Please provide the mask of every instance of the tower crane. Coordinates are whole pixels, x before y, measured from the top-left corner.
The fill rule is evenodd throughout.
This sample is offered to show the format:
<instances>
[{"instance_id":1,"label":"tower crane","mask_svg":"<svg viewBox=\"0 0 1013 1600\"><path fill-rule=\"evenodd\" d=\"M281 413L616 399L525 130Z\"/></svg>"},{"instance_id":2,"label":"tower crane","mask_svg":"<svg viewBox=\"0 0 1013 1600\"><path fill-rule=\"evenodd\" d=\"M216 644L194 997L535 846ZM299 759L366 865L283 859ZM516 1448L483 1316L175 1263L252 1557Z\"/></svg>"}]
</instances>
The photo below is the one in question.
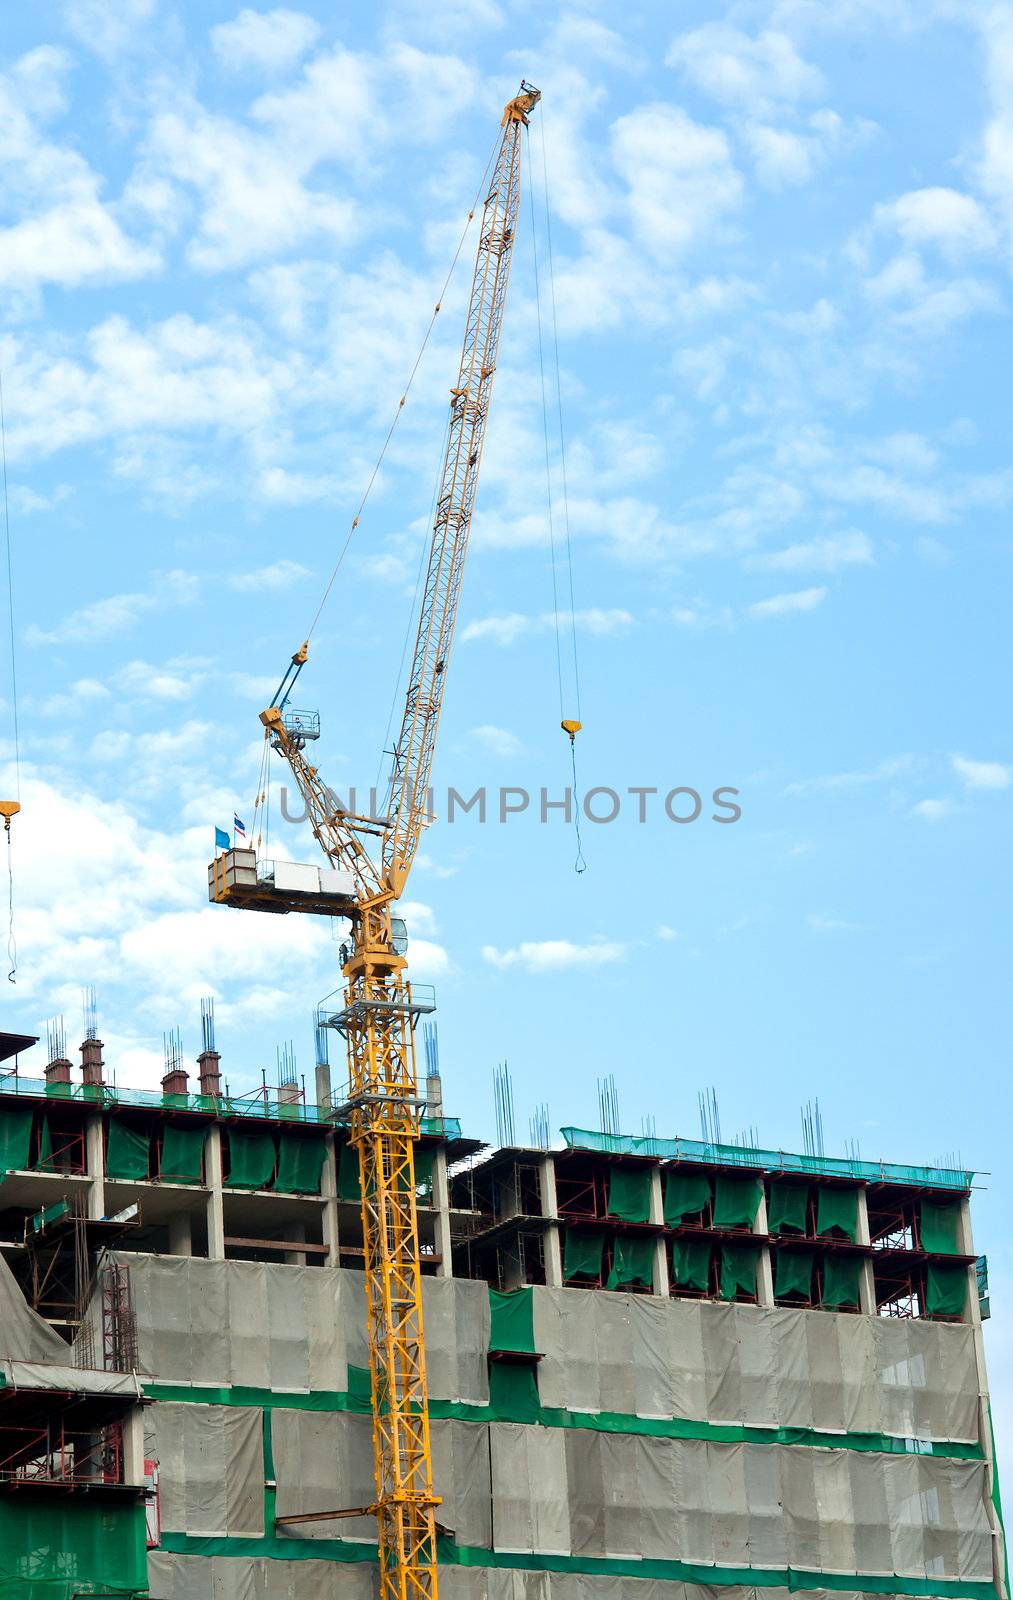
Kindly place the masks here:
<instances>
[{"instance_id":1,"label":"tower crane","mask_svg":"<svg viewBox=\"0 0 1013 1600\"><path fill-rule=\"evenodd\" d=\"M435 1508L421 1295L414 1159L422 1103L418 1097L413 1028L423 1006L406 976L404 925L393 913L407 881L427 816L426 804L492 391L519 205L522 131L541 93L524 82L503 112L501 137L483 210L459 371L450 395L449 427L400 733L394 750L387 816L371 817L342 809L307 758L306 746L319 732L319 722L289 709L290 696L309 652L306 643L295 654L270 706L260 714L266 738L287 763L307 807L309 822L329 865L312 881L285 876L281 862L266 872L253 851L237 850L218 855L209 870L210 899L239 907L346 915L351 922L351 939L343 946L344 1008L336 1020L348 1043L350 1137L359 1154L375 1468L381 1600L435 1600L437 1589Z\"/></svg>"}]
</instances>

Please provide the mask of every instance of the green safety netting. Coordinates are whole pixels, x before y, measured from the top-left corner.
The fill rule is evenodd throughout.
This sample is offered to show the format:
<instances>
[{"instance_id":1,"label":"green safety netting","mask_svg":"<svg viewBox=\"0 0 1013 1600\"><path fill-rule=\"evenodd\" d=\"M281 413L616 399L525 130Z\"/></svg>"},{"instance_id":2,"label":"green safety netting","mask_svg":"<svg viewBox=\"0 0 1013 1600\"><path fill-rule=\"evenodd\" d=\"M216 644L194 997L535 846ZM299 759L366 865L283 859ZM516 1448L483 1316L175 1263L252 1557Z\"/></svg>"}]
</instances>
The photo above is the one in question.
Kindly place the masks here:
<instances>
[{"instance_id":1,"label":"green safety netting","mask_svg":"<svg viewBox=\"0 0 1013 1600\"><path fill-rule=\"evenodd\" d=\"M968 1273L966 1267L958 1265L929 1263L927 1270L926 1295L926 1312L931 1315L962 1316L965 1310L968 1286Z\"/></svg>"},{"instance_id":2,"label":"green safety netting","mask_svg":"<svg viewBox=\"0 0 1013 1600\"><path fill-rule=\"evenodd\" d=\"M414 1154L414 1166L416 1189L417 1193L424 1196L432 1196L432 1181L436 1146L416 1146Z\"/></svg>"},{"instance_id":3,"label":"green safety netting","mask_svg":"<svg viewBox=\"0 0 1013 1600\"><path fill-rule=\"evenodd\" d=\"M274 1190L293 1193L316 1194L320 1192L322 1173L326 1149L323 1137L318 1135L281 1132L279 1139L278 1167Z\"/></svg>"},{"instance_id":4,"label":"green safety netting","mask_svg":"<svg viewBox=\"0 0 1013 1600\"><path fill-rule=\"evenodd\" d=\"M673 1243L673 1271L674 1281L678 1286L708 1291L710 1287L710 1276L711 1244L709 1240L692 1240L680 1239Z\"/></svg>"},{"instance_id":5,"label":"green safety netting","mask_svg":"<svg viewBox=\"0 0 1013 1600\"><path fill-rule=\"evenodd\" d=\"M772 1235L792 1229L803 1234L807 1231L807 1217L808 1187L797 1183L774 1181L771 1185L768 1206L768 1230Z\"/></svg>"},{"instance_id":6,"label":"green safety netting","mask_svg":"<svg viewBox=\"0 0 1013 1600\"><path fill-rule=\"evenodd\" d=\"M936 1203L923 1198L920 1205L920 1241L922 1249L931 1253L960 1254L959 1242L960 1204L956 1202Z\"/></svg>"},{"instance_id":7,"label":"green safety netting","mask_svg":"<svg viewBox=\"0 0 1013 1600\"><path fill-rule=\"evenodd\" d=\"M32 1108L5 1108L0 1114L0 1172L26 1169L28 1164L33 1115Z\"/></svg>"},{"instance_id":8,"label":"green safety netting","mask_svg":"<svg viewBox=\"0 0 1013 1600\"><path fill-rule=\"evenodd\" d=\"M613 1261L606 1285L607 1289L616 1289L636 1284L648 1289L653 1287L654 1239L650 1236L645 1237L620 1235L615 1242Z\"/></svg>"},{"instance_id":9,"label":"green safety netting","mask_svg":"<svg viewBox=\"0 0 1013 1600\"><path fill-rule=\"evenodd\" d=\"M762 1180L757 1176L732 1176L720 1173L715 1180L714 1221L715 1228L753 1227L762 1193Z\"/></svg>"},{"instance_id":10,"label":"green safety netting","mask_svg":"<svg viewBox=\"0 0 1013 1600\"><path fill-rule=\"evenodd\" d=\"M21 1494L0 1500L0 1593L14 1600L70 1600L77 1595L147 1593L145 1514L143 1505L116 1506L83 1499L43 1497L33 1500Z\"/></svg>"},{"instance_id":11,"label":"green safety netting","mask_svg":"<svg viewBox=\"0 0 1013 1600\"><path fill-rule=\"evenodd\" d=\"M650 1209L651 1169L646 1167L633 1169L615 1166L610 1169L607 1207L609 1215L628 1222L643 1223L649 1221Z\"/></svg>"},{"instance_id":12,"label":"green safety netting","mask_svg":"<svg viewBox=\"0 0 1013 1600\"><path fill-rule=\"evenodd\" d=\"M876 1183L889 1182L963 1191L969 1191L975 1173L967 1170L903 1165L765 1150L750 1146L746 1153L741 1146L653 1136L635 1137L565 1127L560 1130L569 1149L588 1150L614 1156L626 1154L648 1155L655 1159L683 1162L698 1161L708 1165L748 1166L779 1176L785 1173L823 1174Z\"/></svg>"},{"instance_id":13,"label":"green safety netting","mask_svg":"<svg viewBox=\"0 0 1013 1600\"><path fill-rule=\"evenodd\" d=\"M829 1308L859 1306L860 1257L848 1255L828 1254L824 1261L823 1274L822 1305Z\"/></svg>"},{"instance_id":14,"label":"green safety netting","mask_svg":"<svg viewBox=\"0 0 1013 1600\"><path fill-rule=\"evenodd\" d=\"M39 1148L36 1163L37 1168L45 1170L53 1170L53 1151L51 1135L48 1118L44 1116L40 1120L39 1139Z\"/></svg>"},{"instance_id":15,"label":"green safety netting","mask_svg":"<svg viewBox=\"0 0 1013 1600\"><path fill-rule=\"evenodd\" d=\"M514 1291L502 1292L489 1288L490 1318L490 1350L531 1353L535 1352L533 1328L533 1290L528 1287Z\"/></svg>"},{"instance_id":16,"label":"green safety netting","mask_svg":"<svg viewBox=\"0 0 1013 1600\"><path fill-rule=\"evenodd\" d=\"M114 1115L109 1121L105 1163L106 1176L114 1179L133 1180L143 1180L148 1177L150 1160L150 1139L148 1134L140 1132Z\"/></svg>"},{"instance_id":17,"label":"green safety netting","mask_svg":"<svg viewBox=\"0 0 1013 1600\"><path fill-rule=\"evenodd\" d=\"M563 1272L566 1280L581 1277L599 1278L602 1270L604 1235L601 1231L579 1231L569 1227L565 1236Z\"/></svg>"},{"instance_id":18,"label":"green safety netting","mask_svg":"<svg viewBox=\"0 0 1013 1600\"><path fill-rule=\"evenodd\" d=\"M720 1298L732 1300L739 1291L754 1296L756 1292L757 1254L755 1247L747 1245L726 1245L721 1247Z\"/></svg>"},{"instance_id":19,"label":"green safety netting","mask_svg":"<svg viewBox=\"0 0 1013 1600\"><path fill-rule=\"evenodd\" d=\"M266 1188L271 1182L275 1169L275 1148L273 1139L268 1132L241 1133L230 1129L229 1138L230 1170L226 1181L229 1186L256 1189Z\"/></svg>"},{"instance_id":20,"label":"green safety netting","mask_svg":"<svg viewBox=\"0 0 1013 1600\"><path fill-rule=\"evenodd\" d=\"M490 1362L489 1377L490 1404L504 1420L519 1422L534 1422L538 1420L540 1410L535 1367L529 1363Z\"/></svg>"},{"instance_id":21,"label":"green safety netting","mask_svg":"<svg viewBox=\"0 0 1013 1600\"><path fill-rule=\"evenodd\" d=\"M779 1249L776 1253L775 1286L775 1296L781 1299L793 1294L802 1295L806 1300L810 1298L814 1253L809 1250Z\"/></svg>"},{"instance_id":22,"label":"green safety netting","mask_svg":"<svg viewBox=\"0 0 1013 1600\"><path fill-rule=\"evenodd\" d=\"M201 1181L204 1144L204 1129L199 1126L194 1127L167 1123L164 1130L159 1173L164 1181L182 1183L197 1183Z\"/></svg>"},{"instance_id":23,"label":"green safety netting","mask_svg":"<svg viewBox=\"0 0 1013 1600\"><path fill-rule=\"evenodd\" d=\"M821 1186L819 1190L817 1214L817 1235L824 1235L836 1230L852 1242L856 1240L858 1189Z\"/></svg>"},{"instance_id":24,"label":"green safety netting","mask_svg":"<svg viewBox=\"0 0 1013 1600\"><path fill-rule=\"evenodd\" d=\"M346 1143L340 1147L338 1163L338 1174L337 1193L340 1200L359 1203L361 1199L360 1167L358 1151L353 1145Z\"/></svg>"},{"instance_id":25,"label":"green safety netting","mask_svg":"<svg viewBox=\"0 0 1013 1600\"><path fill-rule=\"evenodd\" d=\"M705 1173L691 1172L669 1172L666 1177L664 1200L664 1219L667 1226L676 1228L686 1217L699 1215L711 1201L711 1181Z\"/></svg>"}]
</instances>

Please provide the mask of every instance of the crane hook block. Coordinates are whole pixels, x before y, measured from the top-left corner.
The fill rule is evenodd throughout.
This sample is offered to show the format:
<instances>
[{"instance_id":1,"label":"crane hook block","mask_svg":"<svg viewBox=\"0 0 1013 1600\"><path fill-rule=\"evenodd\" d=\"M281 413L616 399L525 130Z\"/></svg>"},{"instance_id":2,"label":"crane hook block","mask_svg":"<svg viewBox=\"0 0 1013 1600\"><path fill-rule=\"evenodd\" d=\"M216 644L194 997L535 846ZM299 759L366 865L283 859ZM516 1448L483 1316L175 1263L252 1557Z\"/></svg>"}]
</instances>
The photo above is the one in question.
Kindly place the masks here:
<instances>
[{"instance_id":1,"label":"crane hook block","mask_svg":"<svg viewBox=\"0 0 1013 1600\"><path fill-rule=\"evenodd\" d=\"M565 719L560 724L563 731L567 733L572 744L574 742L576 734L582 729L582 724L579 720Z\"/></svg>"},{"instance_id":2,"label":"crane hook block","mask_svg":"<svg viewBox=\"0 0 1013 1600\"><path fill-rule=\"evenodd\" d=\"M3 819L5 831L9 832L12 818L20 812L21 808L20 804L16 801L0 801L0 815Z\"/></svg>"}]
</instances>

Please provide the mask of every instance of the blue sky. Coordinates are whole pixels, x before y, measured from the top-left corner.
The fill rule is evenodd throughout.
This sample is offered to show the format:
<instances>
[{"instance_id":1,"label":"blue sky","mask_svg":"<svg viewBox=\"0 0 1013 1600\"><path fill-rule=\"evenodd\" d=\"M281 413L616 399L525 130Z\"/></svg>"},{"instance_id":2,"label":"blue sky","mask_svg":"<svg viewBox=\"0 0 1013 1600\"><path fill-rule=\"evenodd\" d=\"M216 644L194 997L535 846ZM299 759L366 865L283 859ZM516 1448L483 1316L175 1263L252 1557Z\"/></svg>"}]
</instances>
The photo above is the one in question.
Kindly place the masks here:
<instances>
[{"instance_id":1,"label":"blue sky","mask_svg":"<svg viewBox=\"0 0 1013 1600\"><path fill-rule=\"evenodd\" d=\"M6 408L24 802L13 849L19 966L4 1023L36 1031L57 1012L77 1040L82 984L97 985L101 1029L121 1083L157 1083L167 1028L197 1054L200 995L215 994L225 1069L233 1089L251 1086L285 1040L312 1071L311 1009L338 979L326 927L208 908L204 878L213 825L250 812L260 752L258 713L305 633L408 373L509 98L523 74L544 91L530 136L545 318L548 310L542 147L548 172L584 728L577 745L580 785L739 788L741 820L673 825L655 796L643 824L629 795L615 823L583 826L588 872L573 874L573 839L562 820L440 824L428 834L409 892L416 974L437 983L447 1104L478 1134L493 1133L491 1067L510 1061L522 1135L536 1102L548 1101L552 1123L594 1124L597 1076L615 1073L625 1126L694 1134L698 1088L717 1086L726 1136L754 1124L764 1144L798 1148L800 1103L818 1094L830 1148L917 1162L954 1154L992 1175L976 1206L978 1242L991 1256L998 1319L1009 1305L1009 808L1010 280L1013 239L1013 7L892 0L617 7L404 0L335 20L332 7L237 12L231 4L72 0L6 17L0 98L0 347ZM525 202L436 772L437 785L564 789L569 759L559 720L530 214ZM320 767L336 788L376 776L425 532L473 245L470 238L393 445L322 620L299 696L323 714ZM10 680L5 667L0 753L12 786ZM312 840L276 826L272 847L311 860ZM992 1322L993 1368L1010 1339ZM553 452L556 530L564 513Z\"/></svg>"}]
</instances>

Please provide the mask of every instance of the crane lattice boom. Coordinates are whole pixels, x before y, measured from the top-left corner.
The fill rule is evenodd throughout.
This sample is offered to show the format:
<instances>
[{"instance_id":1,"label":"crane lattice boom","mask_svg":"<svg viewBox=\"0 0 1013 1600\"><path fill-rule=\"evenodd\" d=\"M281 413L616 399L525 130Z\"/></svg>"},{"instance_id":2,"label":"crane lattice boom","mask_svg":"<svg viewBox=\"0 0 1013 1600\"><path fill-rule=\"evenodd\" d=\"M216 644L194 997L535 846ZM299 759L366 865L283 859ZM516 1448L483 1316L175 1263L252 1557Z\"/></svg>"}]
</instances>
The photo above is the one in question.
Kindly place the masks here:
<instances>
[{"instance_id":1,"label":"crane lattice boom","mask_svg":"<svg viewBox=\"0 0 1013 1600\"><path fill-rule=\"evenodd\" d=\"M296 653L271 707L261 714L267 737L288 763L306 804L312 829L330 863L355 886L343 909L353 923L350 945L346 947L344 1008L333 1020L347 1040L349 1069L347 1112L351 1139L359 1151L377 1503L381 1600L435 1600L437 1593L435 1509L421 1296L414 1157L420 1117L413 1030L421 1006L413 999L401 943L393 934L391 908L403 892L426 818L426 801L488 417L518 212L522 131L540 93L524 83L504 111L501 138L483 211L459 373L451 392L449 432L401 729L394 756L388 819L357 818L342 810L304 755L306 735L284 709L306 655L306 646ZM326 910L325 894L300 901L262 883L251 851L218 857L209 872L212 900L268 910ZM375 862L365 840L381 836L380 860Z\"/></svg>"}]
</instances>

